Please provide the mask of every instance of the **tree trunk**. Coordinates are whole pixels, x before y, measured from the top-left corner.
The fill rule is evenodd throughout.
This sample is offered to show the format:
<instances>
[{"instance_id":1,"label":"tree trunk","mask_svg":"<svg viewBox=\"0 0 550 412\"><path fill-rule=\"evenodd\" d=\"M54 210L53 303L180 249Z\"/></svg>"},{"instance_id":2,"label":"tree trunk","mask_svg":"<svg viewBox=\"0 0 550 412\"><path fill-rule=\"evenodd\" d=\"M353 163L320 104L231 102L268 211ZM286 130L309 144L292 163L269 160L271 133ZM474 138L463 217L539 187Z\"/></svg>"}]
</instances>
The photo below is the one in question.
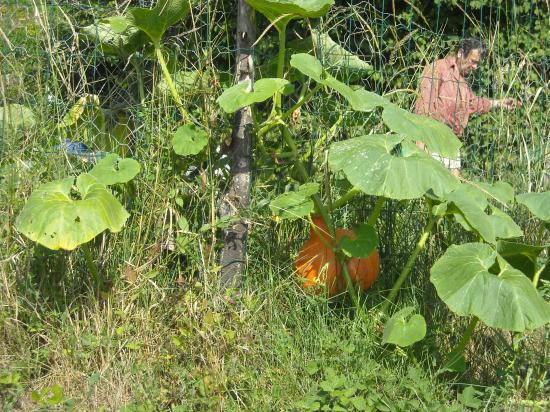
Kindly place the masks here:
<instances>
[{"instance_id":1,"label":"tree trunk","mask_svg":"<svg viewBox=\"0 0 550 412\"><path fill-rule=\"evenodd\" d=\"M240 220L223 231L221 238L223 243L220 259L221 269L220 283L222 288L240 288L243 282L246 260L246 254L247 224L243 212L248 208L250 201L252 148L251 135L253 122L251 108L246 107L236 112L235 123L231 142L225 151L230 161L230 180L219 207L220 218L239 215ZM253 11L244 0L238 0L237 32L237 79L241 81L249 79L253 82L254 72L252 46L255 41L255 24Z\"/></svg>"}]
</instances>

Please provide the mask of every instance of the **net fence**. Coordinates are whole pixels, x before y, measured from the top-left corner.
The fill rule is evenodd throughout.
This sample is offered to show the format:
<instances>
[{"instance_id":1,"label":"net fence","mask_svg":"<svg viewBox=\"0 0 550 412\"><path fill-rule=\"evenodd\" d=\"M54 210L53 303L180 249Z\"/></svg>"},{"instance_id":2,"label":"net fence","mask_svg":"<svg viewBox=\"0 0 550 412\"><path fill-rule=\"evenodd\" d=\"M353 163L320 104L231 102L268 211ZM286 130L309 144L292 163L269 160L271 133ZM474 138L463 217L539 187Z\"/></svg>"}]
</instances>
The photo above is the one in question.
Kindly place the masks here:
<instances>
[{"instance_id":1,"label":"net fence","mask_svg":"<svg viewBox=\"0 0 550 412\"><path fill-rule=\"evenodd\" d=\"M487 44L488 56L470 80L476 94L492 98L512 97L523 104L513 112L497 111L471 119L462 140L463 174L466 178L509 181L518 191L541 190L548 187L550 157L548 116L549 46L548 2L532 0L394 1L338 1L329 14L320 20L293 22L288 31L288 56L295 51L313 51L340 80L384 95L402 107L413 110L421 74L425 66L454 52L459 41L468 36L480 37ZM72 157L67 154L81 150L94 156L113 151L147 160L162 159L154 149L168 144L170 132L181 118L150 50L144 49L129 54L120 49L108 50L100 40L105 35L101 20L108 16L125 16L130 6L152 7L152 1L86 1L4 0L0 7L2 25L0 55L2 105L22 104L35 112L35 125L22 136L6 133L2 135L3 166L31 157L38 151L45 155L44 165L57 177L80 167L78 162L87 156ZM222 113L215 100L224 89L235 82L236 1L203 1L193 8L191 18L169 29L163 40L164 51L183 102L192 114L208 127L212 143L208 156L197 163L194 159L177 160L190 176L215 181L223 164L218 153L220 145L231 138L232 117ZM307 156L310 168L325 162L325 150L332 141L385 130L379 113L353 113L339 96L328 90L318 94L292 119L302 155ZM274 76L278 40L275 31L261 15L257 15L257 31L262 37L253 50L257 78ZM288 185L289 162L279 160L255 163L255 180L279 192ZM264 142L268 151L282 148L283 141L275 135ZM353 213L360 214L372 207L366 198L366 206L358 202ZM268 115L269 105L258 105L258 116ZM207 222L211 213L197 206L197 212ZM295 102L290 98L284 103L287 109ZM296 80L294 72L286 76L292 81ZM167 174L173 165L165 163ZM263 187L255 188L261 196Z\"/></svg>"}]
</instances>

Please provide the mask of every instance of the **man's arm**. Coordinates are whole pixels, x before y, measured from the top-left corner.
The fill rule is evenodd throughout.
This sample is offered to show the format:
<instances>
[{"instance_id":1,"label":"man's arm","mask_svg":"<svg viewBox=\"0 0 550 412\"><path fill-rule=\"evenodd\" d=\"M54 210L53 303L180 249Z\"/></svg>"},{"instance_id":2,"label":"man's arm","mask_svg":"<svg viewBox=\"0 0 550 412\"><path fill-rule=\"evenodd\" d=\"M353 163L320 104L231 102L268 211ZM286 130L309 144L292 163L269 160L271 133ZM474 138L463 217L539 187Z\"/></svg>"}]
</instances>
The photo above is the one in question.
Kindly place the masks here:
<instances>
[{"instance_id":1,"label":"man's arm","mask_svg":"<svg viewBox=\"0 0 550 412\"><path fill-rule=\"evenodd\" d=\"M469 101L469 109L470 115L477 114L479 115L487 113L492 109L497 108L503 108L508 110L512 110L521 105L521 103L512 98L498 99L490 99L483 97L475 96L472 91Z\"/></svg>"}]
</instances>

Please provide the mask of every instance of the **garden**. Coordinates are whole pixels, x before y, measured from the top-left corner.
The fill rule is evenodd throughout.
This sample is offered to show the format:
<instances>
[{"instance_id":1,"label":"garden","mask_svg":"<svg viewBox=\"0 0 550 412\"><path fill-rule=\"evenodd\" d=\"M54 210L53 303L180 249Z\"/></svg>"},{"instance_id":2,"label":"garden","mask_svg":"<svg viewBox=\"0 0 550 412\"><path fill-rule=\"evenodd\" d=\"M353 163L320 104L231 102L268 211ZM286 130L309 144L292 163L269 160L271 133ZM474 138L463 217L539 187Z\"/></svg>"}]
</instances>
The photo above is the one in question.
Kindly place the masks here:
<instances>
[{"instance_id":1,"label":"garden","mask_svg":"<svg viewBox=\"0 0 550 412\"><path fill-rule=\"evenodd\" d=\"M550 406L550 115L548 102L550 30L548 2L534 0L346 1L324 0L138 0L106 1L7 0L0 5L0 403L2 410L204 411L381 411L548 410ZM455 52L461 38L478 37L487 45L487 55L469 80L476 95L520 102L514 111L498 109L471 119L462 137L445 124L414 112L418 86L424 66ZM459 177L433 156L463 159ZM432 155L418 147L417 141L428 146Z\"/></svg>"}]
</instances>

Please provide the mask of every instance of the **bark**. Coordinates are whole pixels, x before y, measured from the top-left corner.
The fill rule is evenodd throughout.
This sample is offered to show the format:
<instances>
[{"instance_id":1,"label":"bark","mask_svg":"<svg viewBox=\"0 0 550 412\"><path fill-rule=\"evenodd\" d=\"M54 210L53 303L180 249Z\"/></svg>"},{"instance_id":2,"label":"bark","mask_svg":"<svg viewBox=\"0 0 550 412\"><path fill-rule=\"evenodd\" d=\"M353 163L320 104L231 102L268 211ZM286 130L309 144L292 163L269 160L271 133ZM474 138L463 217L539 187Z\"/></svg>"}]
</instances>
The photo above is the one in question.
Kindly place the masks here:
<instances>
[{"instance_id":1,"label":"bark","mask_svg":"<svg viewBox=\"0 0 550 412\"><path fill-rule=\"evenodd\" d=\"M223 231L221 237L223 244L220 257L221 273L220 282L222 288L238 288L242 286L246 265L246 243L248 230L245 213L250 203L252 148L251 134L253 125L251 107L245 107L237 112L231 142L225 151L230 161L230 177L228 186L221 200L219 211L220 218L231 216L239 216L240 220ZM237 79L241 81L254 78L252 46L255 41L255 25L253 11L244 0L238 0L237 32Z\"/></svg>"}]
</instances>

